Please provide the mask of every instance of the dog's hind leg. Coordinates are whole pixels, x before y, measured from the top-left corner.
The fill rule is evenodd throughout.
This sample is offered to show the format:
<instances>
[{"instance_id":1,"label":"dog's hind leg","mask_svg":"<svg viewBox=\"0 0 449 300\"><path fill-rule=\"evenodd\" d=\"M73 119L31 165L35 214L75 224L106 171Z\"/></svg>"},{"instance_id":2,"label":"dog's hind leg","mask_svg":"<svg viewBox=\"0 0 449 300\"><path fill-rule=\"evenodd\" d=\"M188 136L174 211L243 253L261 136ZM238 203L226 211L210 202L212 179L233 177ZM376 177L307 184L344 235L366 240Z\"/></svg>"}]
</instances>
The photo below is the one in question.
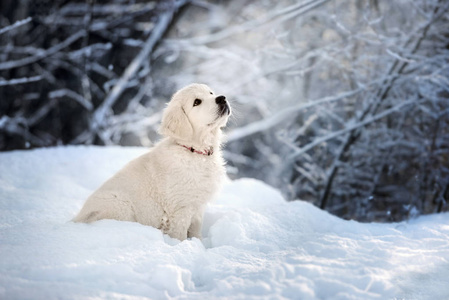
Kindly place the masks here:
<instances>
[{"instance_id":1,"label":"dog's hind leg","mask_svg":"<svg viewBox=\"0 0 449 300\"><path fill-rule=\"evenodd\" d=\"M127 221L136 222L136 218L132 204L126 201L119 201L115 195L111 199L101 198L102 201L94 201L100 198L89 198L86 202L84 206L76 217L72 221L76 222L89 223L104 219L113 219L121 221Z\"/></svg>"}]
</instances>

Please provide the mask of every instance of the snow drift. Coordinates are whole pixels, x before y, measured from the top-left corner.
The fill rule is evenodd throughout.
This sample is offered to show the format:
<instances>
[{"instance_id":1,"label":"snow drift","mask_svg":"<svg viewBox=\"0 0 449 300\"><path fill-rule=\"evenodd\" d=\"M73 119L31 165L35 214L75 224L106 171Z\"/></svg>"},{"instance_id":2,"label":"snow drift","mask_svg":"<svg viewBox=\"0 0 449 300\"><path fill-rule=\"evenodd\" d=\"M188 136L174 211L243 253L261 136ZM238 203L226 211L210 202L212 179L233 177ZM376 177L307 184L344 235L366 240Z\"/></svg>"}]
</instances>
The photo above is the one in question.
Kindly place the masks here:
<instances>
[{"instance_id":1,"label":"snow drift","mask_svg":"<svg viewBox=\"0 0 449 300\"><path fill-rule=\"evenodd\" d=\"M168 299L255 299L259 298L278 299L449 299L447 280L449 276L449 214L443 214L421 217L412 221L394 224L364 224L339 219L303 201L286 202L278 191L256 180L243 179L227 183L220 195L206 210L202 241L195 239L180 242L162 234L159 230L136 223L105 220L90 224L76 224L68 221L77 213L87 196L105 180L130 160L147 150L140 148L63 147L58 148L0 153L0 299L68 299L88 297L115 299Z\"/></svg>"}]
</instances>

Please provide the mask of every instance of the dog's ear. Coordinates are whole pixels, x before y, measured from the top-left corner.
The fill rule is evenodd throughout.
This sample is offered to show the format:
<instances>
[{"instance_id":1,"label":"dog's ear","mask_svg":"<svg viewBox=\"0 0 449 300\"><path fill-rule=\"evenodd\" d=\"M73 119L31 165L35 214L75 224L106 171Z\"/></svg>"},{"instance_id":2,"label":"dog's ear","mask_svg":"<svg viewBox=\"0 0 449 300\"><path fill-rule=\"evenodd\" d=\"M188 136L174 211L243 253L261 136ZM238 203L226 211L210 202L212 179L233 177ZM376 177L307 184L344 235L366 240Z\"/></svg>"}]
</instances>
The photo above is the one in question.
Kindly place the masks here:
<instances>
[{"instance_id":1,"label":"dog's ear","mask_svg":"<svg viewBox=\"0 0 449 300\"><path fill-rule=\"evenodd\" d=\"M161 124L159 129L159 133L164 136L171 137L176 139L187 140L191 140L193 133L193 128L187 116L185 111L182 106L177 103L169 103L163 113Z\"/></svg>"}]
</instances>

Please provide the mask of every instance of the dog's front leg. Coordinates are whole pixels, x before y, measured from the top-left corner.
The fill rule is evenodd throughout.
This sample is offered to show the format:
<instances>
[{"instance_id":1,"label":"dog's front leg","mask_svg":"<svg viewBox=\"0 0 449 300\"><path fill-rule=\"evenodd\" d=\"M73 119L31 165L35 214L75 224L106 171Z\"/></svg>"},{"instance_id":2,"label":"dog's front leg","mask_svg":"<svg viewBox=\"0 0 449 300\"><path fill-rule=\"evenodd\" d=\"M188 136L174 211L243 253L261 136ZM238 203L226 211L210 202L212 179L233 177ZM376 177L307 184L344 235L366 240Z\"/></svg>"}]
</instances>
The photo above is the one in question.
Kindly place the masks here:
<instances>
[{"instance_id":1,"label":"dog's front leg","mask_svg":"<svg viewBox=\"0 0 449 300\"><path fill-rule=\"evenodd\" d=\"M175 215L171 217L169 221L169 225L164 232L165 233L169 235L170 237L178 239L181 241L187 239L187 234L190 224L190 219L181 214L177 215Z\"/></svg>"},{"instance_id":2,"label":"dog's front leg","mask_svg":"<svg viewBox=\"0 0 449 300\"><path fill-rule=\"evenodd\" d=\"M193 216L191 222L190 226L188 230L187 236L190 238L195 237L201 240L202 236L201 232L203 220L203 212L201 211Z\"/></svg>"}]
</instances>

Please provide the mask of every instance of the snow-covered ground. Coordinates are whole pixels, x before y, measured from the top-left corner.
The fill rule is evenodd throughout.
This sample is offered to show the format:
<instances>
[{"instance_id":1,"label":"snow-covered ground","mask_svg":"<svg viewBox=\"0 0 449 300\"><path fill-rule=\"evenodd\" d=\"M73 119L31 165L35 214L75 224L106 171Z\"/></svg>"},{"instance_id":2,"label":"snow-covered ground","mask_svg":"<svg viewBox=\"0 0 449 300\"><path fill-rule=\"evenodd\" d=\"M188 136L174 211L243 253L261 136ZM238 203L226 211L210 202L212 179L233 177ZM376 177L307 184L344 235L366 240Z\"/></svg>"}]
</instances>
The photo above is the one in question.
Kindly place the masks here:
<instances>
[{"instance_id":1,"label":"snow-covered ground","mask_svg":"<svg viewBox=\"0 0 449 300\"><path fill-rule=\"evenodd\" d=\"M75 224L69 221L75 215L91 192L128 161L147 150L140 148L65 147L0 153L0 299L76 299L88 297L112 299L340 299L449 299L449 214L443 214L421 217L409 222L393 224L364 224L339 219L303 201L286 202L279 192L261 182L249 178L227 183L219 197L207 209L203 231L204 240L193 239L180 242L163 235L156 229L135 223L106 220L91 224Z\"/></svg>"}]
</instances>

